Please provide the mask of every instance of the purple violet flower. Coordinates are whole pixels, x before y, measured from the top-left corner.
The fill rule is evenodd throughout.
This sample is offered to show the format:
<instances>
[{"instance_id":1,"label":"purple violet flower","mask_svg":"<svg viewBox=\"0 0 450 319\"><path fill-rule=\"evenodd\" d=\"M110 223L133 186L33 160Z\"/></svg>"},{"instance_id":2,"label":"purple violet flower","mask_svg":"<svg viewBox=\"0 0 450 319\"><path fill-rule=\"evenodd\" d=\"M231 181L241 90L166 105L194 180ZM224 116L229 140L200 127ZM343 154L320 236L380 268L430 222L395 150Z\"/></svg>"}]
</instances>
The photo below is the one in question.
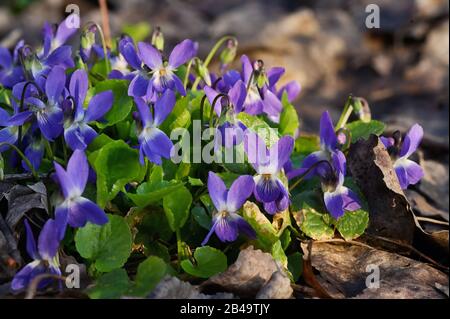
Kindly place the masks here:
<instances>
[{"instance_id":1,"label":"purple violet flower","mask_svg":"<svg viewBox=\"0 0 450 319\"><path fill-rule=\"evenodd\" d=\"M303 174L306 170L311 168L311 172L306 177L310 177L314 175L322 175L330 168L326 163L318 164L318 162L325 161L332 162L333 158L344 156L338 147L338 141L331 118L327 110L322 114L320 122L320 150L312 153L303 160L302 167L298 169L292 169L287 174L288 178L291 179L299 175Z\"/></svg>"},{"instance_id":2,"label":"purple violet flower","mask_svg":"<svg viewBox=\"0 0 450 319\"><path fill-rule=\"evenodd\" d=\"M231 242L237 239L239 232L243 233L250 238L256 238L256 234L253 229L237 212L243 205L246 200L251 196L254 186L254 182L252 177L247 175L238 177L228 190L220 177L213 172L209 172L208 179L208 190L212 201L217 211L213 216L211 229L202 243L202 247L208 242L213 232L215 232L218 238L223 242Z\"/></svg>"},{"instance_id":3,"label":"purple violet flower","mask_svg":"<svg viewBox=\"0 0 450 319\"><path fill-rule=\"evenodd\" d=\"M62 95L65 88L65 84L66 78L64 69L58 66L53 68L50 72L45 83L45 89L46 97L38 98L34 96L27 97L24 104L28 106L29 110L18 113L12 116L9 120L9 125L15 125L13 126L23 125L28 120L32 118L36 118L39 128L43 135L47 140L51 141L59 136L63 130L63 113L60 104L62 100ZM22 84L22 83L15 85L18 86Z\"/></svg>"},{"instance_id":4,"label":"purple violet flower","mask_svg":"<svg viewBox=\"0 0 450 319\"><path fill-rule=\"evenodd\" d=\"M24 76L22 67L19 63L18 50L24 45L24 41L22 39L16 46L12 55L7 48L0 47L0 84L6 88L12 88L16 84L24 80Z\"/></svg>"},{"instance_id":5,"label":"purple violet flower","mask_svg":"<svg viewBox=\"0 0 450 319\"><path fill-rule=\"evenodd\" d=\"M273 214L287 209L290 203L288 190L283 182L281 178L283 167L288 161L293 150L294 142L292 136L285 136L280 138L269 150L265 143L256 133L249 132L245 135L244 142L244 147L250 163L254 168L257 173L254 178L255 184L254 194L257 200L264 203L264 208L268 213Z\"/></svg>"},{"instance_id":6,"label":"purple violet flower","mask_svg":"<svg viewBox=\"0 0 450 319\"><path fill-rule=\"evenodd\" d=\"M393 165L401 187L402 189L406 189L410 185L418 183L424 175L423 170L420 165L409 159L409 158L417 149L423 137L423 128L418 124L414 124L407 133L402 143L400 148L397 144L394 138L380 137L383 143L390 153L394 161Z\"/></svg>"},{"instance_id":7,"label":"purple violet flower","mask_svg":"<svg viewBox=\"0 0 450 319\"><path fill-rule=\"evenodd\" d=\"M350 189L344 186L344 180L346 172L346 160L343 153L339 152L333 158L332 165L321 172L321 182L324 195L324 202L327 209L333 218L337 219L344 215L345 211L354 211L362 207L360 206L358 196ZM330 169L331 166L334 169Z\"/></svg>"},{"instance_id":8,"label":"purple violet flower","mask_svg":"<svg viewBox=\"0 0 450 319\"><path fill-rule=\"evenodd\" d=\"M153 115L148 105L141 97L135 97L135 102L138 110L139 118L137 118L138 138L140 146L140 160L141 164L144 164L144 156L148 158L150 162L160 165L162 164L162 158L170 159L171 151L173 146L172 142L166 134L158 128L170 113L175 105L176 99L175 94L172 90L167 90L156 102L154 105Z\"/></svg>"},{"instance_id":9,"label":"purple violet flower","mask_svg":"<svg viewBox=\"0 0 450 319\"><path fill-rule=\"evenodd\" d=\"M25 220L25 225L27 237L26 248L29 255L33 260L33 261L24 266L14 277L11 284L11 288L16 291L26 288L35 277L41 274L48 273L50 274L61 275L59 263L58 252L59 245L64 236L66 226L64 220L57 217L55 220L51 219L47 221L42 229L38 239L38 244L36 244L31 228L27 220ZM50 279L48 280L42 280L37 288L42 289L48 286L53 281Z\"/></svg>"},{"instance_id":10,"label":"purple violet flower","mask_svg":"<svg viewBox=\"0 0 450 319\"><path fill-rule=\"evenodd\" d=\"M169 89L173 91L178 91L183 97L186 93L182 82L175 73L176 69L190 60L197 54L198 44L188 39L186 39L175 46L169 57L168 61L163 61L163 57L160 51L148 43L142 42L138 43L139 52L137 52L132 42L128 40L122 40L119 46L121 53L132 68L136 69L136 75L130 83L129 90L129 96L140 97L146 96L149 99L155 100L158 95Z\"/></svg>"},{"instance_id":11,"label":"purple violet flower","mask_svg":"<svg viewBox=\"0 0 450 319\"><path fill-rule=\"evenodd\" d=\"M54 162L54 166L56 171L56 177L59 183L64 199L62 203L56 207L55 215L59 218L65 219L70 226L75 227L84 227L88 221L94 224L101 225L108 223L108 219L104 211L94 203L88 199L82 196L88 179L89 171L89 165L86 156L82 150L75 150L68 162L66 171L58 163Z\"/></svg>"},{"instance_id":12,"label":"purple violet flower","mask_svg":"<svg viewBox=\"0 0 450 319\"><path fill-rule=\"evenodd\" d=\"M64 124L64 137L67 144L73 150L78 149L85 150L87 147L97 135L96 131L88 125L88 123L99 120L108 112L112 105L114 97L112 91L104 91L92 97L86 110L83 107L88 89L88 77L85 70L80 69L74 72L72 75L69 86L69 92L73 100L68 99L65 102L71 105L73 109L68 112L64 112L67 114Z\"/></svg>"}]
</instances>

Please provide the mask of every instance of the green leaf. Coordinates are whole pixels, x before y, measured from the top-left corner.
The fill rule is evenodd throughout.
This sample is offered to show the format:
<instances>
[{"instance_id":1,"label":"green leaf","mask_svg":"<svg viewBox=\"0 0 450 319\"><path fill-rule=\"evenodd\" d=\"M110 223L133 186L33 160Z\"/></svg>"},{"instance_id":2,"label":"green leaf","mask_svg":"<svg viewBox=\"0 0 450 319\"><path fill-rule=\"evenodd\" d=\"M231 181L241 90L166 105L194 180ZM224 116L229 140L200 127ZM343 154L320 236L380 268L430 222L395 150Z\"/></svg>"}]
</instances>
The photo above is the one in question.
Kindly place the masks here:
<instances>
[{"instance_id":1,"label":"green leaf","mask_svg":"<svg viewBox=\"0 0 450 319\"><path fill-rule=\"evenodd\" d=\"M351 212L346 210L345 214L339 218L336 224L336 228L345 240L351 240L356 238L362 235L367 227L369 222L369 215L367 211L361 209Z\"/></svg>"},{"instance_id":2,"label":"green leaf","mask_svg":"<svg viewBox=\"0 0 450 319\"><path fill-rule=\"evenodd\" d=\"M297 112L292 104L288 101L288 97L286 91L283 95L282 100L283 109L280 115L279 127L281 135L289 135L294 136L296 133L300 125Z\"/></svg>"},{"instance_id":3,"label":"green leaf","mask_svg":"<svg viewBox=\"0 0 450 319\"><path fill-rule=\"evenodd\" d=\"M288 269L292 275L294 282L298 280L301 275L303 271L303 257L301 253L297 252L295 252L287 257L288 259Z\"/></svg>"},{"instance_id":4,"label":"green leaf","mask_svg":"<svg viewBox=\"0 0 450 319\"><path fill-rule=\"evenodd\" d=\"M84 227L79 229L75 236L75 242L77 250L83 258L90 260L98 271L103 272L109 272L115 269L122 267L125 263L130 255L132 242L131 231L126 221L122 217L108 214L109 222L102 226L96 225L89 223Z\"/></svg>"},{"instance_id":5,"label":"green leaf","mask_svg":"<svg viewBox=\"0 0 450 319\"><path fill-rule=\"evenodd\" d=\"M200 206L195 206L197 207L192 208L191 212L196 222L202 227L207 230L210 230L211 226L211 218L206 212L204 208Z\"/></svg>"},{"instance_id":6,"label":"green leaf","mask_svg":"<svg viewBox=\"0 0 450 319\"><path fill-rule=\"evenodd\" d=\"M352 144L360 139L368 139L371 134L380 135L384 132L385 128L385 124L379 121L373 120L367 123L360 120L358 120L347 124L346 126L349 130L351 134Z\"/></svg>"},{"instance_id":7,"label":"green leaf","mask_svg":"<svg viewBox=\"0 0 450 319\"><path fill-rule=\"evenodd\" d=\"M204 185L201 179L196 178L188 177L188 181L191 186L202 186Z\"/></svg>"},{"instance_id":8,"label":"green leaf","mask_svg":"<svg viewBox=\"0 0 450 319\"><path fill-rule=\"evenodd\" d=\"M214 275L222 272L226 270L227 266L227 259L225 255L219 250L208 246L204 246L196 249L194 253L195 265L188 259L186 259L181 262L181 266L185 272L191 275L202 278L208 278Z\"/></svg>"},{"instance_id":9,"label":"green leaf","mask_svg":"<svg viewBox=\"0 0 450 319\"><path fill-rule=\"evenodd\" d=\"M237 117L246 127L259 135L265 142L268 147L270 147L277 142L279 138L279 134L278 130L269 126L266 122L259 118L255 116L250 115L244 112L242 112L237 115Z\"/></svg>"},{"instance_id":10,"label":"green leaf","mask_svg":"<svg viewBox=\"0 0 450 319\"><path fill-rule=\"evenodd\" d=\"M126 293L129 288L131 284L128 277L127 272L123 268L119 268L105 274L98 278L96 282L94 287L90 288L87 293L91 299L118 299Z\"/></svg>"},{"instance_id":11,"label":"green leaf","mask_svg":"<svg viewBox=\"0 0 450 319\"><path fill-rule=\"evenodd\" d=\"M288 261L284 251L280 240L277 240L273 245L271 249L271 253L273 258L278 261L279 261L286 269L288 265Z\"/></svg>"},{"instance_id":12,"label":"green leaf","mask_svg":"<svg viewBox=\"0 0 450 319\"><path fill-rule=\"evenodd\" d=\"M147 23L145 22L141 22L136 24L131 25L127 25L123 26L122 31L126 34L130 36L134 41L136 43L143 41L150 35L152 27Z\"/></svg>"},{"instance_id":13,"label":"green leaf","mask_svg":"<svg viewBox=\"0 0 450 319\"><path fill-rule=\"evenodd\" d=\"M112 143L110 142L116 141L104 133L103 133L99 135L89 144L88 149L88 151L92 152L96 151L100 149L107 144Z\"/></svg>"},{"instance_id":14,"label":"green leaf","mask_svg":"<svg viewBox=\"0 0 450 319\"><path fill-rule=\"evenodd\" d=\"M192 196L190 192L186 187L182 186L182 187L167 195L163 199L163 205L166 216L170 226L173 231L177 231L184 225L189 215L190 207L192 203Z\"/></svg>"},{"instance_id":15,"label":"green leaf","mask_svg":"<svg viewBox=\"0 0 450 319\"><path fill-rule=\"evenodd\" d=\"M318 136L314 135L301 135L296 139L295 144L295 150L302 155L306 156L320 149L320 140Z\"/></svg>"},{"instance_id":16,"label":"green leaf","mask_svg":"<svg viewBox=\"0 0 450 319\"><path fill-rule=\"evenodd\" d=\"M140 207L144 207L158 202L164 198L167 195L183 187L183 183L175 180L167 181L163 181L156 183L146 182L141 184L137 189L135 194L131 193L126 194L136 205Z\"/></svg>"},{"instance_id":17,"label":"green leaf","mask_svg":"<svg viewBox=\"0 0 450 319\"><path fill-rule=\"evenodd\" d=\"M129 290L128 294L134 296L144 297L151 293L156 286L167 273L167 266L165 262L160 258L155 256L149 256L146 260L139 264L136 275L135 282L134 286Z\"/></svg>"},{"instance_id":18,"label":"green leaf","mask_svg":"<svg viewBox=\"0 0 450 319\"><path fill-rule=\"evenodd\" d=\"M145 172L145 166L141 166L139 162L139 155L137 150L133 149L120 139L119 141L111 142L102 147L98 152L93 165L97 175L97 202L101 207L105 207L106 203L114 198L120 191L124 191L124 187L128 182L140 180Z\"/></svg>"},{"instance_id":19,"label":"green leaf","mask_svg":"<svg viewBox=\"0 0 450 319\"><path fill-rule=\"evenodd\" d=\"M160 125L160 129L170 135L173 130L177 128L186 128L190 125L191 121L191 115L188 109L189 97L188 96L178 99L172 111L168 116L162 125Z\"/></svg>"},{"instance_id":20,"label":"green leaf","mask_svg":"<svg viewBox=\"0 0 450 319\"><path fill-rule=\"evenodd\" d=\"M133 106L133 102L132 98L128 94L128 81L122 80L109 79L97 83L95 87L88 92L88 96L87 101L91 97L98 93L110 90L113 92L114 97L113 104L110 110L106 113L104 117L104 121L95 123L100 128L104 128L108 126L111 126L126 119L130 113Z\"/></svg>"},{"instance_id":21,"label":"green leaf","mask_svg":"<svg viewBox=\"0 0 450 319\"><path fill-rule=\"evenodd\" d=\"M257 241L265 251L270 251L273 245L278 241L277 231L275 230L273 226L264 214L260 210L257 205L251 202L245 202L243 209L243 217L252 227L255 231L257 235Z\"/></svg>"},{"instance_id":22,"label":"green leaf","mask_svg":"<svg viewBox=\"0 0 450 319\"><path fill-rule=\"evenodd\" d=\"M318 211L311 207L307 203L303 203L302 209L298 212L293 213L294 219L296 220L297 224L305 235L316 240L324 240L332 238L334 234L334 230L328 225L327 220L328 214L319 213Z\"/></svg>"}]
</instances>

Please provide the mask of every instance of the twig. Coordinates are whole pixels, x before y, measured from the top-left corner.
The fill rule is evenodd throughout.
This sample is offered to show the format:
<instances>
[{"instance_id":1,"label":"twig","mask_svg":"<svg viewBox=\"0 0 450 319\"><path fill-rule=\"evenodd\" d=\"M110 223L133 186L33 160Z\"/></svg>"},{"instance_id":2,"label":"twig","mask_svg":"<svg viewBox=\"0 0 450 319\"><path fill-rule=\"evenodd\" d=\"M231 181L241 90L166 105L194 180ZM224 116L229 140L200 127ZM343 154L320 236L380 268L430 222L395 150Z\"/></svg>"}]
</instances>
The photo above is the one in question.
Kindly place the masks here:
<instances>
[{"instance_id":1,"label":"twig","mask_svg":"<svg viewBox=\"0 0 450 319\"><path fill-rule=\"evenodd\" d=\"M37 290L39 284L42 280L50 278L58 280L65 281L66 277L58 275L52 274L42 274L37 276L36 276L28 287L25 299L32 299L35 297Z\"/></svg>"},{"instance_id":2,"label":"twig","mask_svg":"<svg viewBox=\"0 0 450 319\"><path fill-rule=\"evenodd\" d=\"M107 2L106 0L99 0L100 12L101 10L102 25L104 32L106 43L109 49L110 49L112 44L111 40L111 36L109 20L109 15L108 11Z\"/></svg>"},{"instance_id":3,"label":"twig","mask_svg":"<svg viewBox=\"0 0 450 319\"><path fill-rule=\"evenodd\" d=\"M332 299L328 292L324 289L318 281L313 271L311 261L311 253L313 241L311 239L307 244L307 248L303 255L303 277L306 283L316 291L319 298Z\"/></svg>"},{"instance_id":4,"label":"twig","mask_svg":"<svg viewBox=\"0 0 450 319\"><path fill-rule=\"evenodd\" d=\"M442 225L449 226L449 222L443 221L438 220L426 217L416 216L416 219L419 221L427 222Z\"/></svg>"},{"instance_id":5,"label":"twig","mask_svg":"<svg viewBox=\"0 0 450 319\"><path fill-rule=\"evenodd\" d=\"M365 244L364 243L352 240L347 240L336 238L335 239L321 240L317 240L314 242L319 243L330 243L335 242L352 244L361 246L372 249L376 249L375 248L369 245Z\"/></svg>"}]
</instances>

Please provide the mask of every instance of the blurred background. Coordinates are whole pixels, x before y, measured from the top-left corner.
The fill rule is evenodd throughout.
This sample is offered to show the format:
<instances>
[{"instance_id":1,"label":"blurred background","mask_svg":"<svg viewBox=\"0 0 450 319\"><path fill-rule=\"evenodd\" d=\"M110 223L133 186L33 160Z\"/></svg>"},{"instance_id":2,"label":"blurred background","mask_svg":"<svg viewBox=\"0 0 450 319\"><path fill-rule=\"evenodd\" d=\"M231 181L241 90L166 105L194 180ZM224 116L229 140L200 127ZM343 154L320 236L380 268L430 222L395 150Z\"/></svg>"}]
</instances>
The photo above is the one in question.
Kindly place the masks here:
<instances>
[{"instance_id":1,"label":"blurred background","mask_svg":"<svg viewBox=\"0 0 450 319\"><path fill-rule=\"evenodd\" d=\"M449 38L449 4L448 0L281 0L126 0L108 0L112 35L119 35L127 25L144 22L161 27L165 35L168 47L187 37L200 42L200 56L204 57L217 39L226 34L235 35L239 40L239 53L264 60L267 67L282 66L287 70L282 82L296 79L302 86L302 92L295 104L302 119L302 131L315 132L318 128L318 118L323 110L329 109L336 120L348 94L365 97L369 103L374 118L387 122L389 131L400 129L405 132L413 123L418 122L424 127L426 134L423 145L426 155L444 162L447 169L447 195L448 191L448 154L449 132L448 112ZM0 45L12 47L17 40L23 38L30 44L38 45L41 40L41 29L44 21L56 23L64 19L66 6L73 3L79 6L82 24L91 21L102 22L97 0L22 0L10 1L0 0ZM368 29L365 24L367 14L365 8L370 4L377 4L380 9L380 28Z\"/></svg>"}]
</instances>

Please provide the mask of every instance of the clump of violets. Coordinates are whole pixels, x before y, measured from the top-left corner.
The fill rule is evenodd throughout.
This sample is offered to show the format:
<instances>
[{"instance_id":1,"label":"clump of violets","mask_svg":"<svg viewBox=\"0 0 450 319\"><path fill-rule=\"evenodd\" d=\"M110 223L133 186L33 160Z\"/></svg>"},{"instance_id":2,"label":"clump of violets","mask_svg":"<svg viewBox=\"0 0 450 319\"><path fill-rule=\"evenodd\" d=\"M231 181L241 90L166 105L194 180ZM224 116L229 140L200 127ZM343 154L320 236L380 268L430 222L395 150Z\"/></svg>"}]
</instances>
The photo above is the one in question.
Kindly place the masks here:
<instances>
[{"instance_id":1,"label":"clump of violets","mask_svg":"<svg viewBox=\"0 0 450 319\"><path fill-rule=\"evenodd\" d=\"M71 227L84 227L88 221L94 224L101 225L108 223L108 219L104 211L98 206L90 200L82 196L88 180L89 172L89 165L86 156L82 150L75 150L68 162L66 171L60 164L54 162L54 166L56 171L56 178L61 189L64 200L56 208L55 214L59 218L66 221Z\"/></svg>"},{"instance_id":2,"label":"clump of violets","mask_svg":"<svg viewBox=\"0 0 450 319\"><path fill-rule=\"evenodd\" d=\"M337 130L328 111L322 114L320 120L320 149L306 153L313 143L302 145L297 119L291 116L292 102L300 92L300 85L294 81L281 85L284 68L266 66L262 60L252 60L243 54L240 58L241 69L231 69L237 52L237 39L229 36L220 39L203 61L198 55L198 43L188 39L180 42L166 56L163 35L159 28L154 29L151 41L135 43L131 36L122 35L115 46L107 46L100 26L92 23L82 28L79 47L74 53L68 41L78 30L71 27L68 18L56 27L45 23L43 44L35 51L22 40L12 51L0 47L0 176L14 172L27 186L29 180L43 180L53 210L43 227L36 242L27 218L24 222L26 233L26 249L31 260L13 278L11 286L14 291L24 290L40 274L61 275L58 250L68 227L76 228L75 247L84 259L78 240L90 240L90 236L77 236L90 228L83 229L88 223L100 226L97 249L104 249L103 241L118 237L123 244L123 267L127 267L132 247L143 246L133 250L137 260L148 252L166 255L177 245L179 268L192 275L183 260L197 244L207 245L214 234L223 243L231 243L239 239L256 240L260 248L289 263L283 254L294 249L290 241L299 234L315 238L315 229L299 222L289 224L289 231L284 231L291 212L291 198L294 207L307 198L299 195L315 196L319 191L321 200L308 202L314 211L324 215L321 224L333 233L342 232L337 221L348 212L358 211L353 216L369 216L360 197L346 184L347 156L351 138L359 133L348 125L348 103ZM404 189L423 178L423 169L410 159L422 140L424 130L416 123L402 140L399 133L381 139L390 154L400 185ZM185 159L210 152L203 162L172 164L174 145L166 128L186 129L179 143L189 145ZM245 215L246 201L255 201L262 213ZM94 273L106 271L99 268L95 255L88 259ZM208 216L203 207L210 208L209 198L213 205L210 226L204 224ZM138 230L145 240L134 242L136 236L128 236L131 230ZM211 105L208 126L204 122L206 101ZM236 253L237 245L229 245L224 251L229 257ZM206 227L209 232L185 234L198 226ZM219 56L219 69L214 72L207 68ZM232 151L233 159L217 156L222 150ZM115 253L116 240L108 241L108 252ZM214 134L213 145L204 143L207 133ZM40 281L38 289L47 288L53 280ZM97 184L97 194L94 188L86 190L88 183ZM96 195L101 207L88 198ZM356 125L366 125L370 118L365 118ZM111 225L107 213L115 214ZM199 142L196 127L202 127ZM160 226L167 236L157 233ZM130 215L135 225L129 228ZM152 227L142 227L149 220ZM297 187L305 179L309 180Z\"/></svg>"},{"instance_id":3,"label":"clump of violets","mask_svg":"<svg viewBox=\"0 0 450 319\"><path fill-rule=\"evenodd\" d=\"M392 137L381 137L381 140L387 149L393 160L393 165L401 187L402 189L406 189L409 185L413 185L419 182L424 175L423 170L420 165L409 159L409 158L417 149L423 137L423 128L418 124L414 124L407 133L402 141L398 132Z\"/></svg>"},{"instance_id":4,"label":"clump of violets","mask_svg":"<svg viewBox=\"0 0 450 319\"><path fill-rule=\"evenodd\" d=\"M43 274L61 275L61 272L59 264L58 251L60 243L64 236L65 222L63 219L57 217L56 219L51 219L47 220L40 233L37 245L30 226L27 220L25 220L26 238L26 249L29 255L33 260L22 268L14 277L10 287L14 290L21 290L26 288L36 276ZM48 286L52 281L52 279L44 279L39 282L38 288L42 289Z\"/></svg>"},{"instance_id":5,"label":"clump of violets","mask_svg":"<svg viewBox=\"0 0 450 319\"><path fill-rule=\"evenodd\" d=\"M241 208L246 200L251 196L254 188L254 182L252 177L247 175L241 176L236 179L228 191L223 180L216 174L209 171L208 180L208 190L212 201L216 209L212 219L212 226L208 234L201 245L206 245L214 231L218 238L223 242L231 242L236 240L240 232L253 239L257 236L252 227L237 213Z\"/></svg>"}]
</instances>

